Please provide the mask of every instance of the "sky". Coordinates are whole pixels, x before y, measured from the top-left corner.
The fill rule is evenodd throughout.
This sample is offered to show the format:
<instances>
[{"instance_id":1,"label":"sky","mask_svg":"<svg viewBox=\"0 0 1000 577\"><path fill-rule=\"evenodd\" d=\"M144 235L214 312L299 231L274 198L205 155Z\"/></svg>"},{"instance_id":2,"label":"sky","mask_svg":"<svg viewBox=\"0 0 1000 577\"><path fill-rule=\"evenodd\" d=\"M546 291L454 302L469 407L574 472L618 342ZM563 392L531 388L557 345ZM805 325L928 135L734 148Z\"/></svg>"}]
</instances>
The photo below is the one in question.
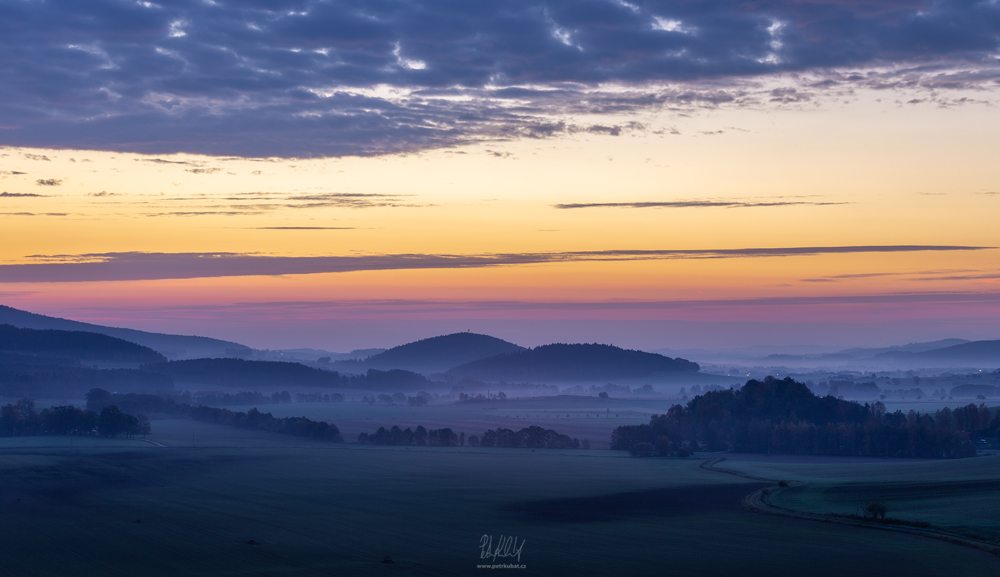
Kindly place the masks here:
<instances>
[{"instance_id":1,"label":"sky","mask_svg":"<svg viewBox=\"0 0 1000 577\"><path fill-rule=\"evenodd\" d=\"M0 303L34 312L115 326L225 338L259 348L317 348L335 351L388 346L457 330L484 332L530 346L553 342L606 342L634 348L732 348L756 345L879 346L945 338L1000 339L1000 161L1000 2L964 1L627 2L622 0L436 2L207 0L169 2L0 0Z\"/></svg>"}]
</instances>

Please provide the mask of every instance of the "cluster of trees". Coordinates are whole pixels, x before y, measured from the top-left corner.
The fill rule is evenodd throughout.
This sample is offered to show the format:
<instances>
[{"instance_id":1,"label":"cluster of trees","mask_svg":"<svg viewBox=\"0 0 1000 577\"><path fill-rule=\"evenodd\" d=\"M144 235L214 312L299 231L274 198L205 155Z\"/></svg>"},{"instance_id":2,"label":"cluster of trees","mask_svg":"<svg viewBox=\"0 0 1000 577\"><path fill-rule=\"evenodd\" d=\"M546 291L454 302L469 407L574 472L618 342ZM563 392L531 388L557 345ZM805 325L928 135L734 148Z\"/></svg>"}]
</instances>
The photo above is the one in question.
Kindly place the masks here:
<instances>
[{"instance_id":1,"label":"cluster of trees","mask_svg":"<svg viewBox=\"0 0 1000 577\"><path fill-rule=\"evenodd\" d=\"M258 409L254 408L246 412L236 412L223 408L218 408L203 406L194 407L186 404L176 405L178 412L198 421L231 426L235 427L310 438L335 442L343 442L339 429L335 425L320 421L314 421L304 417L294 417L276 418L270 413L261 413Z\"/></svg>"},{"instance_id":2,"label":"cluster of trees","mask_svg":"<svg viewBox=\"0 0 1000 577\"><path fill-rule=\"evenodd\" d=\"M470 394L476 393L491 388L497 388L508 390L524 391L526 396L535 396L556 395L560 394L559 386L553 385L526 382L512 383L503 380L489 383L470 377L463 377L451 389L451 394L458 394L464 392ZM450 379L450 375L445 375L445 379Z\"/></svg>"},{"instance_id":3,"label":"cluster of trees","mask_svg":"<svg viewBox=\"0 0 1000 577\"><path fill-rule=\"evenodd\" d=\"M345 401L345 395L338 393L330 394L310 393L306 394L302 393L296 393L296 402L303 403L337 403Z\"/></svg>"},{"instance_id":4,"label":"cluster of trees","mask_svg":"<svg viewBox=\"0 0 1000 577\"><path fill-rule=\"evenodd\" d=\"M143 414L133 415L124 412L115 405L103 407L97 419L96 429L102 436L111 437L117 437L121 435L132 438L139 434L145 435L151 433L151 426L147 417Z\"/></svg>"},{"instance_id":5,"label":"cluster of trees","mask_svg":"<svg viewBox=\"0 0 1000 577\"><path fill-rule=\"evenodd\" d=\"M33 358L26 355L15 355L21 359L14 359L12 355L6 355L7 363L0 362L0 397L16 398L21 397L55 397L79 394L93 387L108 387L118 389L157 391L165 391L174 389L173 380L168 376L150 373L134 369L97 369L77 366L75 361Z\"/></svg>"},{"instance_id":6,"label":"cluster of trees","mask_svg":"<svg viewBox=\"0 0 1000 577\"><path fill-rule=\"evenodd\" d=\"M964 407L959 407L953 410L946 407L937 411L934 418L936 422L943 426L967 432L976 436L993 437L998 435L1000 427L1000 412L986 408L984 404L975 405L970 403Z\"/></svg>"},{"instance_id":7,"label":"cluster of trees","mask_svg":"<svg viewBox=\"0 0 1000 577\"><path fill-rule=\"evenodd\" d=\"M972 429L959 427L956 414L971 428L972 411L967 408L950 412L950 416L895 412L889 415L881 401L871 405L837 399L831 396L817 397L803 384L788 378L780 380L768 376L762 381L750 380L742 388L708 392L693 399L686 406L674 405L663 415L654 415L648 424L618 427L612 435L610 448L629 451L640 456L652 454L677 454L682 450L732 450L737 452L890 457L961 457L975 455L975 449L967 434ZM983 414L974 406L979 424L983 421Z\"/></svg>"},{"instance_id":8,"label":"cluster of trees","mask_svg":"<svg viewBox=\"0 0 1000 577\"><path fill-rule=\"evenodd\" d=\"M895 397L900 399L913 398L919 399L925 396L925 392L920 388L903 389L882 389L879 398ZM940 391L935 391L935 395L942 399L945 395L943 389Z\"/></svg>"},{"instance_id":9,"label":"cluster of trees","mask_svg":"<svg viewBox=\"0 0 1000 577\"><path fill-rule=\"evenodd\" d=\"M502 428L487 431L480 436L472 435L468 437L468 444L476 447L570 449L589 448L589 443L586 439L582 443L577 439L572 439L553 430L531 426L518 431ZM403 429L394 425L391 429L380 428L373 434L361 433L357 441L362 444L411 446L464 446L466 442L465 432L457 434L450 428L428 430L419 425L413 431L409 428Z\"/></svg>"},{"instance_id":10,"label":"cluster of trees","mask_svg":"<svg viewBox=\"0 0 1000 577\"><path fill-rule=\"evenodd\" d=\"M481 437L473 435L468 438L471 446L507 448L575 449L589 448L589 442L585 439L582 444L579 440L559 433L553 430L535 426L531 426L517 431L501 428L484 432Z\"/></svg>"},{"instance_id":11,"label":"cluster of trees","mask_svg":"<svg viewBox=\"0 0 1000 577\"><path fill-rule=\"evenodd\" d=\"M292 396L288 391L276 392L269 395L256 391L242 391L235 393L220 393L212 392L193 395L186 391L178 396L181 402L186 402L190 404L218 406L246 405L287 403L292 402Z\"/></svg>"},{"instance_id":12,"label":"cluster of trees","mask_svg":"<svg viewBox=\"0 0 1000 577\"><path fill-rule=\"evenodd\" d=\"M424 391L419 391L416 396L408 396L400 392L395 393L391 395L385 394L381 394L363 397L363 402L373 405L377 402L383 403L387 405L405 403L411 406L417 407L426 405L434 396Z\"/></svg>"},{"instance_id":13,"label":"cluster of trees","mask_svg":"<svg viewBox=\"0 0 1000 577\"><path fill-rule=\"evenodd\" d=\"M506 401L507 396L503 391L499 391L496 395L488 391L486 395L480 393L473 396L465 393L459 393L458 402L463 403L486 403Z\"/></svg>"},{"instance_id":14,"label":"cluster of trees","mask_svg":"<svg viewBox=\"0 0 1000 577\"><path fill-rule=\"evenodd\" d=\"M140 434L144 435L151 432L151 424L144 414L133 415L122 412L118 407L113 405L104 407L98 412L82 409L72 406L56 406L37 411L33 400L24 398L14 403L10 403L0 408L0 436L61 435L88 435L96 430L101 436L114 437L121 435L131 438Z\"/></svg>"},{"instance_id":15,"label":"cluster of trees","mask_svg":"<svg viewBox=\"0 0 1000 577\"><path fill-rule=\"evenodd\" d=\"M658 392L649 384L645 384L637 388L633 389L628 385L619 385L612 383L608 383L602 386L592 385L588 387L580 385L565 388L561 390L561 394L570 395L592 395L596 394L602 398L608 398L609 396L628 397L639 395L652 395Z\"/></svg>"},{"instance_id":16,"label":"cluster of trees","mask_svg":"<svg viewBox=\"0 0 1000 577\"><path fill-rule=\"evenodd\" d=\"M146 412L176 415L201 421L263 431L300 436L337 442L343 442L339 430L336 426L322 421L313 421L304 417L277 418L269 413L261 413L256 407L246 412L236 412L223 408L204 406L194 406L188 403L179 403L169 396L130 393L126 394L111 393L102 389L92 389L87 395L87 408L92 411L100 411L102 415L109 408L131 410L140 409Z\"/></svg>"},{"instance_id":17,"label":"cluster of trees","mask_svg":"<svg viewBox=\"0 0 1000 577\"><path fill-rule=\"evenodd\" d=\"M381 426L374 434L361 433L358 438L358 442L362 444L416 446L465 446L465 432L457 435L451 428L446 428L429 431L422 426L417 426L415 430L408 428L404 430L398 426L394 426L388 430Z\"/></svg>"}]
</instances>

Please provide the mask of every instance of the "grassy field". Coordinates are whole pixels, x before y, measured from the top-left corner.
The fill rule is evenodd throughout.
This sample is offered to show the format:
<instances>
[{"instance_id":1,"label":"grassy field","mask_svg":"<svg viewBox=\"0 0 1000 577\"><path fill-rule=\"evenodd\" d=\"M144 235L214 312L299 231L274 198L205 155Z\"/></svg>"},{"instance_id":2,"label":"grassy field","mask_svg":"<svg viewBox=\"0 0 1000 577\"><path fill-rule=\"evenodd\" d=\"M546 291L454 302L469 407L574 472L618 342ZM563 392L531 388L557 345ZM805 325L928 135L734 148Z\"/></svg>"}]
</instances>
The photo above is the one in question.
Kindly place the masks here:
<instances>
[{"instance_id":1,"label":"grassy field","mask_svg":"<svg viewBox=\"0 0 1000 577\"><path fill-rule=\"evenodd\" d=\"M771 496L771 502L781 507L817 513L857 514L860 503L876 501L886 504L891 517L912 521L923 521L957 532L989 538L1000 538L1000 458L995 456L953 460L897 460L782 457L728 455L722 467L742 471L759 477L805 481L800 485L783 490Z\"/></svg>"},{"instance_id":2,"label":"grassy field","mask_svg":"<svg viewBox=\"0 0 1000 577\"><path fill-rule=\"evenodd\" d=\"M165 445L86 438L71 444L59 437L7 439L0 446L0 575L480 575L480 540L483 534L516 536L524 542L518 575L633 575L992 575L1000 573L1000 557L928 539L746 513L739 507L741 497L761 485L736 477L701 470L698 460L631 459L611 450L554 451L403 448L339 445L179 420L156 420L151 439ZM970 473L988 478L988 466ZM393 565L378 562L390 554Z\"/></svg>"}]
</instances>

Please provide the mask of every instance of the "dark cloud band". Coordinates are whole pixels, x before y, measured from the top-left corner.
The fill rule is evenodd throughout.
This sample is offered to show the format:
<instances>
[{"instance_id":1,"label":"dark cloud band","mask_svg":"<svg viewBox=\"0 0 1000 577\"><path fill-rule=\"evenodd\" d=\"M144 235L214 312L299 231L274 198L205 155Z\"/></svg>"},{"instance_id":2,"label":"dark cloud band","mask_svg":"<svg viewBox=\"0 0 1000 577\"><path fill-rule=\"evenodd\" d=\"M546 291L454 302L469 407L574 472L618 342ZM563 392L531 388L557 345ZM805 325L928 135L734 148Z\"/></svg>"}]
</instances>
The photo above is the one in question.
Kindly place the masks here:
<instances>
[{"instance_id":1,"label":"dark cloud band","mask_svg":"<svg viewBox=\"0 0 1000 577\"><path fill-rule=\"evenodd\" d=\"M417 254L402 254L351 256L295 257L231 253L156 253L134 252L72 255L34 256L38 262L0 265L0 283L112 281L179 279L213 277L295 275L384 270L477 268L589 261L643 261L689 259L717 259L810 256L836 254L919 252L926 251L976 251L993 247L925 245L889 245L879 246L804 247L685 250L621 250L461 255Z\"/></svg>"},{"instance_id":2,"label":"dark cloud band","mask_svg":"<svg viewBox=\"0 0 1000 577\"><path fill-rule=\"evenodd\" d=\"M578 114L616 114L663 107L739 105L792 105L808 101L816 91L861 84L880 88L925 85L943 89L992 84L997 78L996 50L1000 44L1000 4L989 0L892 1L790 0L768 2L627 0L433 0L285 0L146 1L98 0L93 2L0 2L0 145L101 149L151 153L188 152L250 156L314 156L388 153L454 145L479 139L536 138L579 131L614 136L644 127L606 123L578 126L564 120ZM825 71L801 86L772 88L751 95L738 80L777 74ZM610 85L635 89L600 91Z\"/></svg>"}]
</instances>

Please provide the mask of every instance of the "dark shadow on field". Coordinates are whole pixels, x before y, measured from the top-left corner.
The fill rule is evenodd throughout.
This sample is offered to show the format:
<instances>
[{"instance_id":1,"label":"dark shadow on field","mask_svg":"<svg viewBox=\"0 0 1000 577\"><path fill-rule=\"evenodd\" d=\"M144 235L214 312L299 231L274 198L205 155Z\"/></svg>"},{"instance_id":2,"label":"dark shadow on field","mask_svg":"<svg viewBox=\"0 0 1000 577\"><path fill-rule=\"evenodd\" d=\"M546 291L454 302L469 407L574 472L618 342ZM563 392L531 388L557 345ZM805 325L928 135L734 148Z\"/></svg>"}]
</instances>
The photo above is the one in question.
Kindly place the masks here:
<instances>
[{"instance_id":1,"label":"dark shadow on field","mask_svg":"<svg viewBox=\"0 0 1000 577\"><path fill-rule=\"evenodd\" d=\"M507 506L502 510L521 514L537 521L570 522L606 521L624 517L647 516L665 517L713 512L731 512L740 510L743 497L770 484L763 483L743 483L718 485L694 485L587 497L554 499L522 502Z\"/></svg>"},{"instance_id":2,"label":"dark shadow on field","mask_svg":"<svg viewBox=\"0 0 1000 577\"><path fill-rule=\"evenodd\" d=\"M0 469L0 502L17 502L21 510L31 510L38 514L61 514L63 507L77 503L78 499L101 491L160 486L193 476L230 463L250 461L252 457L214 456L211 461L162 453L155 455L147 451L89 452L61 451L7 451L0 453L0 458L6 455L50 457L51 464L19 467L7 470Z\"/></svg>"}]
</instances>

